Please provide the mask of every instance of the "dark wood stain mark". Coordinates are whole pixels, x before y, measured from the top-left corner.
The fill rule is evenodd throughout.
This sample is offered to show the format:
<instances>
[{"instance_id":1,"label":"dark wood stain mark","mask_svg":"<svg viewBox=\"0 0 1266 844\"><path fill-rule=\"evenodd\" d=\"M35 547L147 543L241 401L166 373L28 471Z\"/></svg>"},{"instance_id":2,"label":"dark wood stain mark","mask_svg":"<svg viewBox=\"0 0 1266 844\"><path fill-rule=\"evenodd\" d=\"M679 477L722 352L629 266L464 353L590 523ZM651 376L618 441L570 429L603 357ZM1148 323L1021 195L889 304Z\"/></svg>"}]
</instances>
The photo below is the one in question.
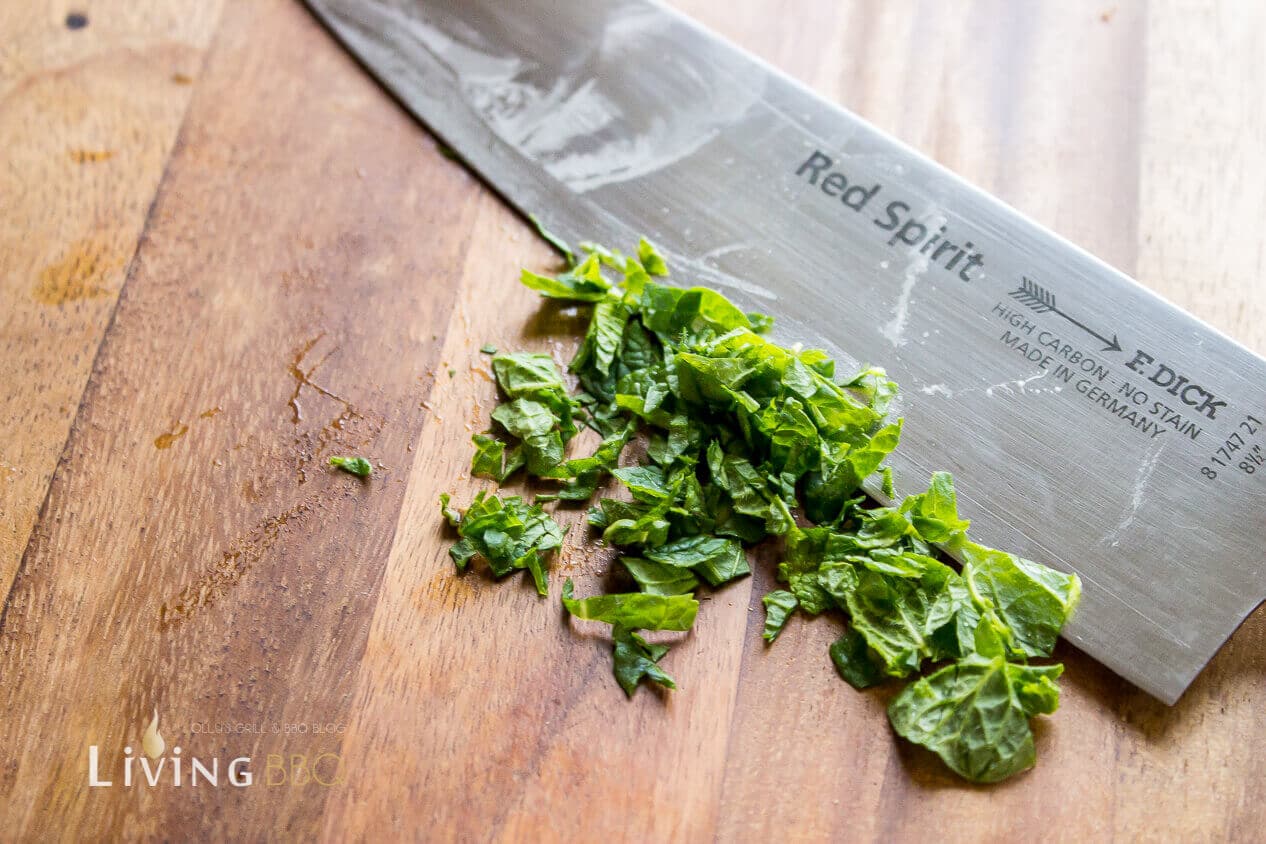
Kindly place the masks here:
<instances>
[{"instance_id":1,"label":"dark wood stain mark","mask_svg":"<svg viewBox=\"0 0 1266 844\"><path fill-rule=\"evenodd\" d=\"M115 155L115 151L111 150L72 149L68 151L70 158L76 163L83 164L103 162L110 159Z\"/></svg>"},{"instance_id":2,"label":"dark wood stain mark","mask_svg":"<svg viewBox=\"0 0 1266 844\"><path fill-rule=\"evenodd\" d=\"M176 440L183 436L188 430L188 426L178 422L171 431L162 434L155 438L154 443L155 448L162 450L170 448Z\"/></svg>"},{"instance_id":3,"label":"dark wood stain mark","mask_svg":"<svg viewBox=\"0 0 1266 844\"><path fill-rule=\"evenodd\" d=\"M53 306L59 306L72 301L109 295L112 291L100 283L105 274L122 266L123 260L109 251L107 244L85 238L71 247L67 256L45 267L40 273L32 294L38 303Z\"/></svg>"}]
</instances>

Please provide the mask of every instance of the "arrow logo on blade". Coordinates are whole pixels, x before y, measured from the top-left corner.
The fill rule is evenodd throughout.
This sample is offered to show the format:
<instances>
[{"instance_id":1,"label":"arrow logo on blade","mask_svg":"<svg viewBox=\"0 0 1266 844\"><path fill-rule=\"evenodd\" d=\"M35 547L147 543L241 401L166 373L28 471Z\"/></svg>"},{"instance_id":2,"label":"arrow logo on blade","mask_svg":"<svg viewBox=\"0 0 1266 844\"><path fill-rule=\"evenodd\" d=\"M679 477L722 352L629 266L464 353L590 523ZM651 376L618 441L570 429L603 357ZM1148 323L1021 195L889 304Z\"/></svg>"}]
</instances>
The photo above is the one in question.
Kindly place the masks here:
<instances>
[{"instance_id":1,"label":"arrow logo on blade","mask_svg":"<svg viewBox=\"0 0 1266 844\"><path fill-rule=\"evenodd\" d=\"M1115 332L1110 339L1092 329L1072 316L1058 308L1055 295L1028 277L1023 277L1021 286L1008 294L1014 299L1038 313L1052 313L1063 318L1104 344L1104 351L1121 351L1122 349Z\"/></svg>"}]
</instances>

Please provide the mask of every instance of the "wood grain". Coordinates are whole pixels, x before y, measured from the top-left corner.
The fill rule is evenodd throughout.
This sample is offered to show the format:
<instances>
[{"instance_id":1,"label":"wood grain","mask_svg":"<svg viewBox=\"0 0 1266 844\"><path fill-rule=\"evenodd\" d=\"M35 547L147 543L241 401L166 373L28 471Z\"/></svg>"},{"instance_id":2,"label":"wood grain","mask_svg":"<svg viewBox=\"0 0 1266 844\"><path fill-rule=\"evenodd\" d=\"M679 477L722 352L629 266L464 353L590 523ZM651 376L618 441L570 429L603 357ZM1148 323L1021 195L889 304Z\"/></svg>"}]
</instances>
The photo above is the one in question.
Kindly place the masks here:
<instances>
[{"instance_id":1,"label":"wood grain","mask_svg":"<svg viewBox=\"0 0 1266 844\"><path fill-rule=\"evenodd\" d=\"M543 308L513 283L518 266L549 267L550 252L479 183L462 172L289 0L228 3L195 86L185 125L140 240L147 200L82 185L6 203L15 168L0 169L1 298L28 317L0 334L0 383L42 414L14 417L11 451L51 470L72 419L69 441L6 603L0 637L0 813L22 837L421 839L816 840L1255 839L1266 822L1261 718L1266 615L1254 614L1175 708L1161 706L1067 646L1064 708L1039 724L1039 768L996 788L964 788L927 754L895 741L885 722L886 690L860 695L836 679L825 654L838 623L795 619L772 649L756 636L772 560L760 559L755 577L707 597L697 626L665 659L683 688L669 695L642 690L630 704L609 676L609 646L600 631L564 618L555 599L560 574L575 577L580 594L606 587L609 558L587 546L577 510L548 601L520 582L453 575L435 501L446 490L464 504L480 485L468 477L469 434L484 427L495 396L482 343L570 356L579 320L564 309ZM1254 87L1266 17L1256 3L921 4L804 2L685 0L683 10L934 157L1260 352L1266 350L1261 221L1266 215L1266 108ZM155 706L167 741L203 758L249 755L261 788L86 788L86 745L133 746ZM81 206L116 215L115 204L142 203L132 233L109 227L109 253L126 255L115 271L40 274L85 235L69 223ZM2 487L4 525L29 524L44 491L26 477ZM368 484L323 470L322 459L339 450L364 452L383 465ZM79 405L88 363L49 350L77 348L90 361L129 259L133 269ZM0 99L0 129L17 149L38 149L38 139L7 116L22 97ZM85 311L39 303L43 290L110 291L78 298ZM85 141L69 172L120 164ZM39 101L52 109L93 83L78 78ZM293 756L334 784L295 784ZM142 177L163 155L125 162ZM215 732L238 723L264 732Z\"/></svg>"},{"instance_id":2,"label":"wood grain","mask_svg":"<svg viewBox=\"0 0 1266 844\"><path fill-rule=\"evenodd\" d=\"M0 592L7 593L64 445L98 347L113 310L201 66L202 55L219 17L220 1L154 0L123 4L76 4L73 10L85 19L81 28L67 27L68 6L43 0L9 0L0 6L0 302L0 429L7 435L0 439Z\"/></svg>"},{"instance_id":3,"label":"wood grain","mask_svg":"<svg viewBox=\"0 0 1266 844\"><path fill-rule=\"evenodd\" d=\"M318 786L212 790L135 791L85 788L87 746L95 742L117 757L157 707L169 742L201 757L250 755L262 781L269 754L304 756L309 769L321 753L337 753L342 734L219 734L221 725L343 725L411 460L410 449L426 412L421 406L437 367L435 338L447 325L478 192L470 178L446 161L297 4L275 0L231 5L206 64L180 148L172 159L123 300L101 353L41 522L6 603L0 667L6 716L1 727L3 816L38 838L76 830L93 835L230 839L261 829L305 839L315 830L328 789ZM367 484L323 465L330 453L365 452L381 465Z\"/></svg>"}]
</instances>

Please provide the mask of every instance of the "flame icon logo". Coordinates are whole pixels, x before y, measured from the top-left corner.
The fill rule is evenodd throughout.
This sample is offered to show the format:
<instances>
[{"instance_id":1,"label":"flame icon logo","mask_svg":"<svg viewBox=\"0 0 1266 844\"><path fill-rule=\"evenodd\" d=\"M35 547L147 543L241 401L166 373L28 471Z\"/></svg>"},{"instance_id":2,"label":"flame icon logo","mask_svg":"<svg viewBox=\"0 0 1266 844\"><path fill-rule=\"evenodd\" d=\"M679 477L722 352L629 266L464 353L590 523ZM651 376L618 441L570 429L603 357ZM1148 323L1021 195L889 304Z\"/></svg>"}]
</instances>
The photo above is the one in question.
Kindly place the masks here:
<instances>
[{"instance_id":1,"label":"flame icon logo","mask_svg":"<svg viewBox=\"0 0 1266 844\"><path fill-rule=\"evenodd\" d=\"M141 741L142 750L151 760L156 759L162 755L166 747L165 741L158 730L159 717L155 706L152 719L144 731Z\"/></svg>"}]
</instances>

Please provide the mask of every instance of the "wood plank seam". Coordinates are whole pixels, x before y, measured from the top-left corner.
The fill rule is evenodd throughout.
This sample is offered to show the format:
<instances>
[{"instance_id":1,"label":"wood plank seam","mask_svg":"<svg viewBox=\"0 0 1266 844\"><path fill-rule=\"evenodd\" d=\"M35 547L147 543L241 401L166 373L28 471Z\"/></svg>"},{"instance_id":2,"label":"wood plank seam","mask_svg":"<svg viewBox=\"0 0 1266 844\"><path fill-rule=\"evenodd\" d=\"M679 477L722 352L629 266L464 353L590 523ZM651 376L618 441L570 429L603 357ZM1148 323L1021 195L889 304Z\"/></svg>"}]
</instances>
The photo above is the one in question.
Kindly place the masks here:
<instances>
[{"instance_id":1,"label":"wood plank seam","mask_svg":"<svg viewBox=\"0 0 1266 844\"><path fill-rule=\"evenodd\" d=\"M34 521L23 545L22 556L8 583L4 585L5 599L0 608L0 634L4 631L9 608L16 585L27 568L30 550L48 512L50 497L54 482L67 460L70 446L81 422L84 403L102 362L102 354L114 326L121 302L136 271L139 255L145 242L175 154L183 145L183 136L202 73L218 35L224 12L222 4L219 9L208 46L199 53L198 71L194 78L194 89L184 104L175 138L167 154L124 274L124 280L115 298L108 318L97 343L89 373L80 390L74 419L68 429L53 470L50 474ZM0 98L0 104L31 82L27 79ZM86 63L96 57L87 57L66 67L73 67Z\"/></svg>"}]
</instances>

